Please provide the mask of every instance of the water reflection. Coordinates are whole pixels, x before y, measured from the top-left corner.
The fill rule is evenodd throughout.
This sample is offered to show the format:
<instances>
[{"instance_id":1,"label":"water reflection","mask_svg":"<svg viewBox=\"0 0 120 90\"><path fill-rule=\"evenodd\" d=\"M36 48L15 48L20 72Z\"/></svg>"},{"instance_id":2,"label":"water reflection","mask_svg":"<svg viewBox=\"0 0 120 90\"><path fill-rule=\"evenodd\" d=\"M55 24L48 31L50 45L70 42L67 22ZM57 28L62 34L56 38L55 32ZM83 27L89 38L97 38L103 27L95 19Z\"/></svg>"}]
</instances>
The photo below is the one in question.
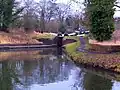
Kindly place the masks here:
<instances>
[{"instance_id":1,"label":"water reflection","mask_svg":"<svg viewBox=\"0 0 120 90\"><path fill-rule=\"evenodd\" d=\"M113 81L114 84L113 85L112 90L120 90L120 82Z\"/></svg>"},{"instance_id":2,"label":"water reflection","mask_svg":"<svg viewBox=\"0 0 120 90\"><path fill-rule=\"evenodd\" d=\"M57 47L57 53L58 55L62 55L62 48L61 47Z\"/></svg>"},{"instance_id":3,"label":"water reflection","mask_svg":"<svg viewBox=\"0 0 120 90\"><path fill-rule=\"evenodd\" d=\"M16 83L20 83L19 79L18 78L17 73L15 71L15 64L7 63L9 62L5 61L0 63L1 64L0 73L0 90L13 90L14 84Z\"/></svg>"},{"instance_id":4,"label":"water reflection","mask_svg":"<svg viewBox=\"0 0 120 90\"><path fill-rule=\"evenodd\" d=\"M111 90L112 88L112 84L111 80L105 78L95 75L88 73L87 72L84 76L84 86L85 90Z\"/></svg>"},{"instance_id":5,"label":"water reflection","mask_svg":"<svg viewBox=\"0 0 120 90\"><path fill-rule=\"evenodd\" d=\"M119 87L120 83L114 80L115 81L97 75L84 70L83 68L80 68L74 65L75 64L68 60L67 60L66 56L58 56L57 49L42 49L44 50L34 51L30 51L12 52L1 52L0 59L0 90L54 90L79 90L118 90L118 85ZM4 58L5 54L7 56Z\"/></svg>"}]
</instances>

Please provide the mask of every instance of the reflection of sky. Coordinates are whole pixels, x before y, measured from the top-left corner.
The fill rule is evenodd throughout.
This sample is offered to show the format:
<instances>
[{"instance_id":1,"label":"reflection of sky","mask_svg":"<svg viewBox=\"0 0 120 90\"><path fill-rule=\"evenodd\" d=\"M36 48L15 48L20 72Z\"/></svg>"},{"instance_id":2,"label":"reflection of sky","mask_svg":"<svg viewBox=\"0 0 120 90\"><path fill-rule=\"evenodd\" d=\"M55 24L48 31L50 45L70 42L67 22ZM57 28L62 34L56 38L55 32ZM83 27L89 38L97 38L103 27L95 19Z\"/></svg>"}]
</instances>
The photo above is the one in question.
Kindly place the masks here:
<instances>
[{"instance_id":1,"label":"reflection of sky","mask_svg":"<svg viewBox=\"0 0 120 90\"><path fill-rule=\"evenodd\" d=\"M74 67L74 68L70 70L70 74L69 75L68 80L55 82L54 83L44 84L43 85L37 84L32 84L31 86L27 87L27 90L28 90L29 87L29 90L83 90L80 86L79 88L79 83L81 83L81 81L79 80L81 77L80 78L78 74L80 73L80 69ZM20 85L18 90L21 89L19 90L23 90L23 87L25 89L25 87L24 87L21 86L20 88ZM77 87L74 87L75 86Z\"/></svg>"},{"instance_id":2,"label":"reflection of sky","mask_svg":"<svg viewBox=\"0 0 120 90\"><path fill-rule=\"evenodd\" d=\"M77 67L70 61L66 60L67 58L63 56L64 57L58 57L53 55L53 57L51 54L51 57L48 57L46 56L37 61L21 61L12 61L12 58L10 62L6 62L8 63L8 66L6 66L6 70L7 69L11 70L12 69L11 65L16 66L16 69L13 67L15 69L16 75L16 79L17 77L20 81L20 83L15 83L13 86L13 90L85 90L83 89L84 85L84 79L88 80L89 84L90 82L91 84L92 80L89 80L89 77L87 78L84 77L84 74L87 72L88 75L91 75L91 73L90 73L86 71L85 72L78 67ZM112 90L120 90L120 82L114 81L113 82ZM0 75L2 75L2 64L4 64L4 62L1 62L0 65ZM108 79L107 83L103 84L103 85L105 85L110 82ZM95 78L96 80L96 86L97 84L97 78ZM25 53L26 55L27 57L27 53ZM8 78L12 79L11 77ZM5 75L9 76L7 74ZM99 81L101 80L99 79L98 79ZM99 86L102 86L102 83L101 85ZM10 72L6 72L8 73ZM94 76L93 74L92 76ZM99 82L98 84L100 84ZM90 87L92 87L91 85Z\"/></svg>"},{"instance_id":3,"label":"reflection of sky","mask_svg":"<svg viewBox=\"0 0 120 90\"><path fill-rule=\"evenodd\" d=\"M79 78L76 78L77 74L80 74L77 72L81 72L79 70L75 68L76 69L73 69L69 72L72 74L69 75L69 79L66 81L62 81L55 83L44 84L44 86L36 85L38 84L34 84L29 88L32 90L54 90L52 89L57 90L82 90L82 88L77 89L76 87L73 87L77 80L75 80Z\"/></svg>"},{"instance_id":4,"label":"reflection of sky","mask_svg":"<svg viewBox=\"0 0 120 90\"><path fill-rule=\"evenodd\" d=\"M112 88L112 90L120 90L120 82L118 82L114 81Z\"/></svg>"}]
</instances>

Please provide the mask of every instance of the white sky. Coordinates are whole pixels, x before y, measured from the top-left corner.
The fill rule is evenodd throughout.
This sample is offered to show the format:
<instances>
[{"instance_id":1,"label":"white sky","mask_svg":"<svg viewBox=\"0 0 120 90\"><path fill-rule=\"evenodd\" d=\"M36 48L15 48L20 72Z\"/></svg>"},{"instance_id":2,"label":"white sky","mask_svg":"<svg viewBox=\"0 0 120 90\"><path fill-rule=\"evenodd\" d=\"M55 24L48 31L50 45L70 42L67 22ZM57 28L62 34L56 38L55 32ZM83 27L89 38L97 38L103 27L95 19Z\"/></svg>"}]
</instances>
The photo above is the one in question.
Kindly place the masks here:
<instances>
[{"instance_id":1,"label":"white sky","mask_svg":"<svg viewBox=\"0 0 120 90\"><path fill-rule=\"evenodd\" d=\"M81 5L76 3L72 3L72 6L71 6L74 11L76 11L81 12L84 7L84 5L82 3L85 1L83 0L75 0L81 3ZM66 4L71 1L69 0L57 0L57 3L62 3ZM119 11L116 11L114 17L120 17L120 13L120 8L116 8L116 10L119 10ZM38 2L39 1L41 0L34 0ZM120 2L120 1L120 0L117 0L117 2ZM120 7L120 3L118 4ZM21 0L17 0L19 1ZM80 8L81 8L81 9L80 10ZM74 13L74 12L73 11L73 13Z\"/></svg>"},{"instance_id":2,"label":"white sky","mask_svg":"<svg viewBox=\"0 0 120 90\"><path fill-rule=\"evenodd\" d=\"M120 8L116 8L116 10L119 10L119 11L116 11L114 15L114 17L120 17L120 13ZM66 3L70 1L71 0L57 0L57 2L62 3L68 4ZM79 10L79 6L75 3L71 6L76 10ZM82 3L83 2L85 1L83 0L76 0ZM120 1L120 0L117 0L117 2L120 2ZM85 6L81 5L81 8ZM120 7L120 3L118 4Z\"/></svg>"}]
</instances>

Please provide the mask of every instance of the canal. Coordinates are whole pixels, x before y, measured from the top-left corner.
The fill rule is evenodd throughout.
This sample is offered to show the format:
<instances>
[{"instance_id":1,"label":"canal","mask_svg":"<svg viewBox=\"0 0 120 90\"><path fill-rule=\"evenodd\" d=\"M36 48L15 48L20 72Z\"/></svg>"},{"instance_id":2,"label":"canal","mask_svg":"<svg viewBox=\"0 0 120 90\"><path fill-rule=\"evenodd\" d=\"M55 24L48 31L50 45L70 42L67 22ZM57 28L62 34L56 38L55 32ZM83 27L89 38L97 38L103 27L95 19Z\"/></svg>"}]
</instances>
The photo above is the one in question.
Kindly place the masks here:
<instances>
[{"instance_id":1,"label":"canal","mask_svg":"<svg viewBox=\"0 0 120 90\"><path fill-rule=\"evenodd\" d=\"M58 55L58 53L56 49L55 48L53 49L48 49L34 50L18 51L0 52L0 90L120 90L120 75L109 72L98 70L91 68L85 68L82 66L78 66L73 63L65 54L61 55Z\"/></svg>"}]
</instances>

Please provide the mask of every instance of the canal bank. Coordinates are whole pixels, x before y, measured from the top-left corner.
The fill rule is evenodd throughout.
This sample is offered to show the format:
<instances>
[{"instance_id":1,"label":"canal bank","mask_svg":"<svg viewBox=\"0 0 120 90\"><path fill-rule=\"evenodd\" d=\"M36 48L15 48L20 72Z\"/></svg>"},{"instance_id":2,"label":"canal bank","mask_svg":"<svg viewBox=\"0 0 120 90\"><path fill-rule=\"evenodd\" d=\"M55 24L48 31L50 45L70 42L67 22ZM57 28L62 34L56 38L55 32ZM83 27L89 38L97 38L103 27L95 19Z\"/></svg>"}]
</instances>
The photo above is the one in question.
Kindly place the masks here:
<instances>
[{"instance_id":1,"label":"canal bank","mask_svg":"<svg viewBox=\"0 0 120 90\"><path fill-rule=\"evenodd\" d=\"M84 65L86 67L91 67L103 69L111 72L120 73L120 54L119 52L115 53L112 52L112 53L93 52L88 50L89 46L87 42L87 38L85 37L76 37L75 39L78 41L70 44L65 45L65 50L67 54L75 63Z\"/></svg>"}]
</instances>

